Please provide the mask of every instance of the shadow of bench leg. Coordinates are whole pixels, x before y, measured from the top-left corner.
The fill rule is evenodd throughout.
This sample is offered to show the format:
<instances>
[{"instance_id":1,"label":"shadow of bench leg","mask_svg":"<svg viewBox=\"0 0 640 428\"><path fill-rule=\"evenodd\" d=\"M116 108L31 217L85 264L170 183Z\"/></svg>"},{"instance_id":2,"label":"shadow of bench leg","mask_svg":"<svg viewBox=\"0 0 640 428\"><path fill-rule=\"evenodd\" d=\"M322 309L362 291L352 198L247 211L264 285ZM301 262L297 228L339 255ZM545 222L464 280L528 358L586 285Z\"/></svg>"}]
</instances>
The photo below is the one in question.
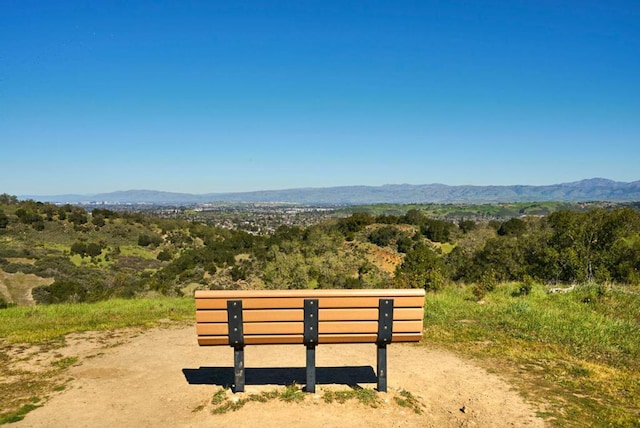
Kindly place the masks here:
<instances>
[{"instance_id":1,"label":"shadow of bench leg","mask_svg":"<svg viewBox=\"0 0 640 428\"><path fill-rule=\"evenodd\" d=\"M315 346L307 346L306 355L306 385L305 392L315 393L316 375L315 352Z\"/></svg>"},{"instance_id":2,"label":"shadow of bench leg","mask_svg":"<svg viewBox=\"0 0 640 428\"><path fill-rule=\"evenodd\" d=\"M244 392L245 382L244 352L244 347L234 347L234 383L235 387L234 392Z\"/></svg>"},{"instance_id":3,"label":"shadow of bench leg","mask_svg":"<svg viewBox=\"0 0 640 428\"><path fill-rule=\"evenodd\" d=\"M387 349L386 345L377 344L377 376L378 380L377 385L377 390L380 392L387 392Z\"/></svg>"}]
</instances>

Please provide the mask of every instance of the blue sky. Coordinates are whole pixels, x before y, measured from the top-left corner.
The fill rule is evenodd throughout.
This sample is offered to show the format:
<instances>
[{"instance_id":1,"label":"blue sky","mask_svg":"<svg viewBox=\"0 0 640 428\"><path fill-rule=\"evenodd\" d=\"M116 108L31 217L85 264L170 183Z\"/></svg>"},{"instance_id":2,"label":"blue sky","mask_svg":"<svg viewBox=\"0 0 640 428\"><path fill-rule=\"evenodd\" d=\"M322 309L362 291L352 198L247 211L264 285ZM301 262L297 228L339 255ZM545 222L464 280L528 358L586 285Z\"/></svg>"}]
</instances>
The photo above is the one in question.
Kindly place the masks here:
<instances>
[{"instance_id":1,"label":"blue sky","mask_svg":"<svg viewBox=\"0 0 640 428\"><path fill-rule=\"evenodd\" d=\"M351 185L414 184L541 185L598 177L631 182L640 177L640 1L430 1L224 1L52 1L0 0L0 192L18 195L85 194L132 189L147 189L199 193Z\"/></svg>"}]
</instances>

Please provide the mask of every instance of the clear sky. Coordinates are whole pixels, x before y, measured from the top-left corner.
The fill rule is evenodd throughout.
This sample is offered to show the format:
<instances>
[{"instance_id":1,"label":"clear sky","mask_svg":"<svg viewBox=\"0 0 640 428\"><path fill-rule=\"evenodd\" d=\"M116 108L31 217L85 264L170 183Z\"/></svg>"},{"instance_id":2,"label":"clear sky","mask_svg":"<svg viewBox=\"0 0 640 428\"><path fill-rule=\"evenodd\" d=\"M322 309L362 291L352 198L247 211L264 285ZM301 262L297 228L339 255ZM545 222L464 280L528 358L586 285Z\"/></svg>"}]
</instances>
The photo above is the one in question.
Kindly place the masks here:
<instances>
[{"instance_id":1,"label":"clear sky","mask_svg":"<svg viewBox=\"0 0 640 428\"><path fill-rule=\"evenodd\" d=\"M541 185L598 177L624 181L640 180L640 1L595 0L339 1L138 0L130 1L0 0L0 192L18 195L85 194L133 189L146 189L198 193L354 185L410 184Z\"/></svg>"}]
</instances>

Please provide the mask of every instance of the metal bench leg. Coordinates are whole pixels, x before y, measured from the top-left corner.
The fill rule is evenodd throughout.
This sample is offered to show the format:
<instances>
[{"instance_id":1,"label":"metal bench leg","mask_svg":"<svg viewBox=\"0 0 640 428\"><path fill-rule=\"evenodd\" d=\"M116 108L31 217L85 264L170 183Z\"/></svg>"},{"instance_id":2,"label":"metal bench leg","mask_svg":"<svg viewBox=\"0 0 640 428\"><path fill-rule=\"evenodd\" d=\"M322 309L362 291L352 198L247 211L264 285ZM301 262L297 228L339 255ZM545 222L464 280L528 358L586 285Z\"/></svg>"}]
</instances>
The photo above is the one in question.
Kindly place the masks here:
<instances>
[{"instance_id":1,"label":"metal bench leg","mask_svg":"<svg viewBox=\"0 0 640 428\"><path fill-rule=\"evenodd\" d=\"M315 393L316 377L315 349L315 346L306 346L306 385L305 392Z\"/></svg>"},{"instance_id":2,"label":"metal bench leg","mask_svg":"<svg viewBox=\"0 0 640 428\"><path fill-rule=\"evenodd\" d=\"M235 388L234 392L244 392L245 382L245 377L244 354L244 347L234 347L234 382Z\"/></svg>"},{"instance_id":3,"label":"metal bench leg","mask_svg":"<svg viewBox=\"0 0 640 428\"><path fill-rule=\"evenodd\" d=\"M387 392L387 348L385 344L378 344L377 347L377 390L380 392Z\"/></svg>"}]
</instances>

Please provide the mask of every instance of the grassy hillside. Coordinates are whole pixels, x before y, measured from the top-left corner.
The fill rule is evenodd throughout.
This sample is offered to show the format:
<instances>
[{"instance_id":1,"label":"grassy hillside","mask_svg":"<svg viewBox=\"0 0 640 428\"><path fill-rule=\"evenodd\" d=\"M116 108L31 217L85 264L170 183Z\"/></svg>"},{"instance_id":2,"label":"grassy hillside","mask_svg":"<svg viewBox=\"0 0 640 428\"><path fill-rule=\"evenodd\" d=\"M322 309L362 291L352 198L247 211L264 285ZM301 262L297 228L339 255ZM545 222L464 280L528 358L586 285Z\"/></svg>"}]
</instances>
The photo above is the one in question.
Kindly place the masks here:
<instances>
[{"instance_id":1,"label":"grassy hillside","mask_svg":"<svg viewBox=\"0 0 640 428\"><path fill-rule=\"evenodd\" d=\"M518 215L505 220L444 220L437 215L440 209L467 209L482 212L489 206L461 207L422 206L397 214L375 214L365 211L306 227L281 225L272 233L261 235L194 222L99 209L88 212L73 206L58 206L30 201L7 200L0 207L0 273L30 275L22 278L40 278L33 282L32 297L36 303L91 302L117 297L138 297L157 294L179 296L192 293L194 289L277 288L353 288L412 287L438 289L456 282L477 283L477 298L498 282L534 280L543 283L605 282L636 283L640 282L640 212L630 208L603 208L591 203L591 211L560 210L543 217L536 213L559 208L550 204L513 205ZM6 283L0 295L0 305L23 303L25 299L16 299Z\"/></svg>"}]
</instances>

